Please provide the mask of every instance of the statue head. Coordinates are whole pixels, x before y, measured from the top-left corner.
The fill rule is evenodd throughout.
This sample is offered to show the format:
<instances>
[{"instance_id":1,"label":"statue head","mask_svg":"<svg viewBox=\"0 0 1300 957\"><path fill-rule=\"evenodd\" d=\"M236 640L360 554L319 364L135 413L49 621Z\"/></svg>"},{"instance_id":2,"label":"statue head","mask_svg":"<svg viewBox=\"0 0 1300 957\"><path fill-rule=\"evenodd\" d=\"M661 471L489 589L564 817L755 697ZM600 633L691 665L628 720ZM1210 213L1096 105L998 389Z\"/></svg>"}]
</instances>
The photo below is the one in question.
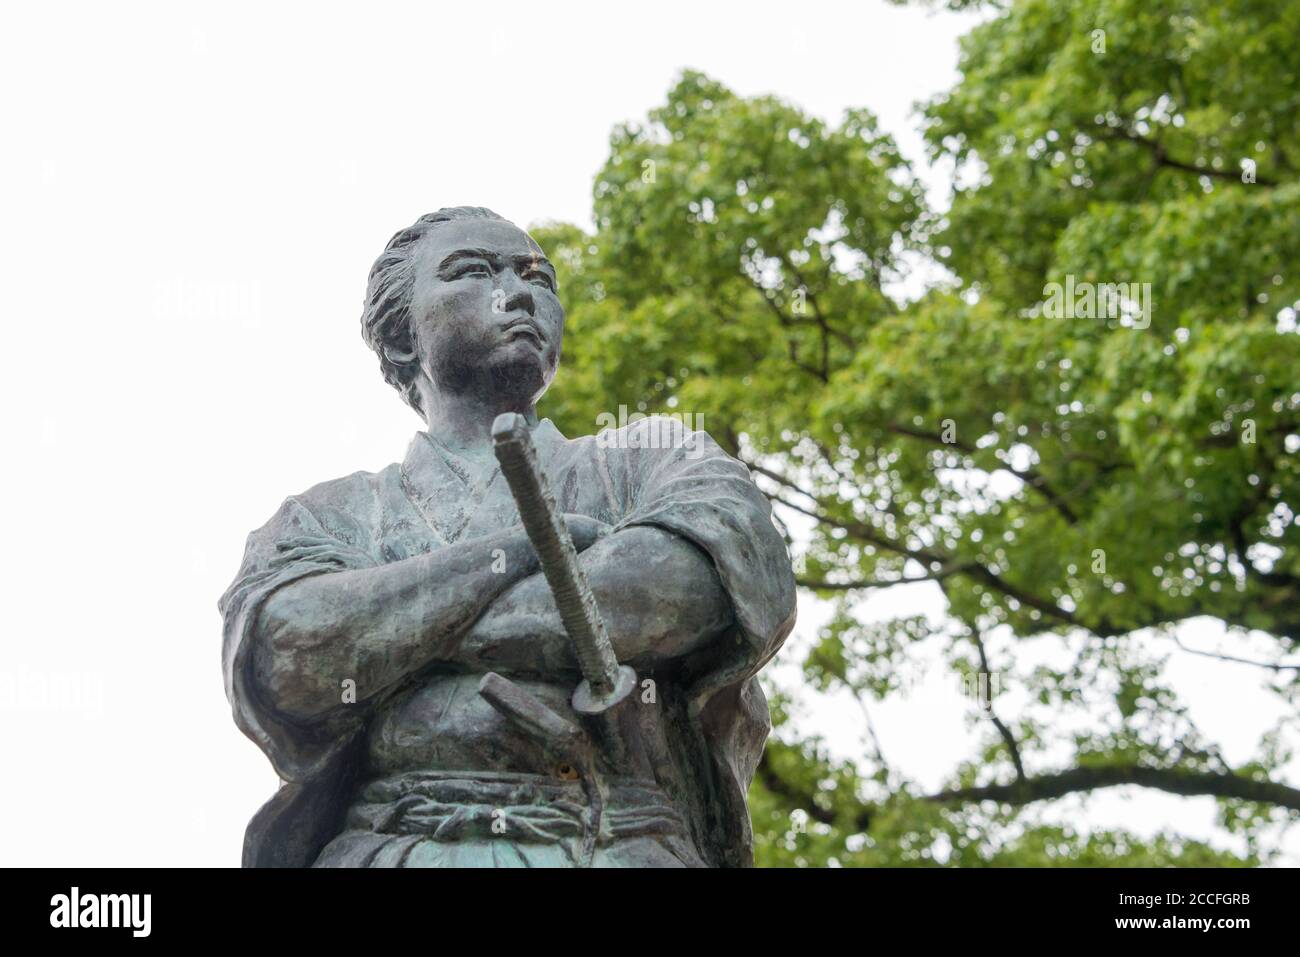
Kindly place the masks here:
<instances>
[{"instance_id":1,"label":"statue head","mask_svg":"<svg viewBox=\"0 0 1300 957\"><path fill-rule=\"evenodd\" d=\"M528 409L539 399L554 378L561 352L564 314L558 299L555 270L532 237L495 213L481 207L451 207L424 216L392 238L370 272L362 320L364 339L378 353L384 377L420 415L429 415L424 397L432 392L477 397L501 411Z\"/></svg>"}]
</instances>

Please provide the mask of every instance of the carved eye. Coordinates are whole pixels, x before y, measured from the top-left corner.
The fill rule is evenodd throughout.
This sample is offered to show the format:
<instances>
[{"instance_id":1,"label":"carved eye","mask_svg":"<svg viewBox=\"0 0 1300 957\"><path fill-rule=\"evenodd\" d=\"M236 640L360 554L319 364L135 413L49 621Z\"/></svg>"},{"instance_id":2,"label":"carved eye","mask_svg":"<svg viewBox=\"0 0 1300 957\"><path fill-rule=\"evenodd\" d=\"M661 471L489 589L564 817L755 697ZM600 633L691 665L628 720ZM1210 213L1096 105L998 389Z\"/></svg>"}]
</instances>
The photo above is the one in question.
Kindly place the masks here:
<instances>
[{"instance_id":1,"label":"carved eye","mask_svg":"<svg viewBox=\"0 0 1300 957\"><path fill-rule=\"evenodd\" d=\"M454 278L458 279L470 276L490 276L491 272L490 268L486 263L479 261L471 261L466 263L454 273Z\"/></svg>"},{"instance_id":2,"label":"carved eye","mask_svg":"<svg viewBox=\"0 0 1300 957\"><path fill-rule=\"evenodd\" d=\"M551 291L554 291L554 284L549 274L539 271L531 271L525 275L526 281L535 284L540 285Z\"/></svg>"}]
</instances>

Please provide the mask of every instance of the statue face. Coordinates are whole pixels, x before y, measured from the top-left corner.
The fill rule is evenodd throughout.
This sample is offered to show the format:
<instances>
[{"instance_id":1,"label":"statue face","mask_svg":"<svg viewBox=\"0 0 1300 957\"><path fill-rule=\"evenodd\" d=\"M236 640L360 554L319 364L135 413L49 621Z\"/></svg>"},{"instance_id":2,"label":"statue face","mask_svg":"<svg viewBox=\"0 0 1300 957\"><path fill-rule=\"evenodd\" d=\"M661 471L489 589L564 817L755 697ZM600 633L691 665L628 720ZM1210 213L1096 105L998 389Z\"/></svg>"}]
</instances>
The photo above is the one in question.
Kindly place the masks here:
<instances>
[{"instance_id":1,"label":"statue face","mask_svg":"<svg viewBox=\"0 0 1300 957\"><path fill-rule=\"evenodd\" d=\"M441 224L428 232L414 253L415 276L411 308L412 337L422 368L438 391L477 394L499 407L520 407L534 403L543 394L555 375L561 353L564 314L556 294L555 269L527 234L509 223L492 220L464 220Z\"/></svg>"}]
</instances>

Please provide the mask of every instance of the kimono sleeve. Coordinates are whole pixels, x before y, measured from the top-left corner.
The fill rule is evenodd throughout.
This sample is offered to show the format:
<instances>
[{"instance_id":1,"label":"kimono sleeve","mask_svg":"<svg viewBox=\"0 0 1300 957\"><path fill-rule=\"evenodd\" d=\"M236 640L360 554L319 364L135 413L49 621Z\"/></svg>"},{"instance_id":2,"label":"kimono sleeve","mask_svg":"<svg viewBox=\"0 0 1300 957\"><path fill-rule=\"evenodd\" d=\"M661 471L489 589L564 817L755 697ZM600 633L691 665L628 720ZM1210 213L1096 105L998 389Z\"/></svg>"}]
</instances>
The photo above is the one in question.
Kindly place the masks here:
<instances>
[{"instance_id":1,"label":"kimono sleeve","mask_svg":"<svg viewBox=\"0 0 1300 957\"><path fill-rule=\"evenodd\" d=\"M663 528L694 543L709 556L731 601L741 636L740 654L718 679L722 681L753 673L774 653L795 623L795 584L785 541L772 522L770 504L751 479L748 469L721 449L705 432L688 430L674 418L652 416L628 427L625 436L627 511L618 526L649 525Z\"/></svg>"},{"instance_id":2,"label":"kimono sleeve","mask_svg":"<svg viewBox=\"0 0 1300 957\"><path fill-rule=\"evenodd\" d=\"M260 695L252 673L252 644L258 617L267 600L281 588L307 577L376 564L365 551L326 528L308 506L297 497L290 497L264 526L248 536L243 562L234 582L217 603L223 618L223 668L226 693L238 727L265 752L283 781L304 781L322 769L355 738L365 722L359 710L347 709L309 723L291 720L277 713Z\"/></svg>"}]
</instances>

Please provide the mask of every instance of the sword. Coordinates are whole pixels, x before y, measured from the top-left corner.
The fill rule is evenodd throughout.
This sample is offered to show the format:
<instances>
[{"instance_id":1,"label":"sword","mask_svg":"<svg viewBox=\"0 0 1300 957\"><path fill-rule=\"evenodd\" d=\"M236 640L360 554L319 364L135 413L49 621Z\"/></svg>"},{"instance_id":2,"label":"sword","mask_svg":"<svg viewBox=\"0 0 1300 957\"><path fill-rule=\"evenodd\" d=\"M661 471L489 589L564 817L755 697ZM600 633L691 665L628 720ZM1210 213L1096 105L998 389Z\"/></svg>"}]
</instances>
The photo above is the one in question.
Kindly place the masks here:
<instances>
[{"instance_id":1,"label":"sword","mask_svg":"<svg viewBox=\"0 0 1300 957\"><path fill-rule=\"evenodd\" d=\"M606 712L625 699L637 683L634 670L618 661L566 525L553 496L547 476L541 470L535 448L524 417L516 413L503 413L496 418L492 427L495 454L516 502L524 528L539 558L541 567L554 597L566 631L573 643L584 678L572 694L571 705L577 713L593 715Z\"/></svg>"}]
</instances>

